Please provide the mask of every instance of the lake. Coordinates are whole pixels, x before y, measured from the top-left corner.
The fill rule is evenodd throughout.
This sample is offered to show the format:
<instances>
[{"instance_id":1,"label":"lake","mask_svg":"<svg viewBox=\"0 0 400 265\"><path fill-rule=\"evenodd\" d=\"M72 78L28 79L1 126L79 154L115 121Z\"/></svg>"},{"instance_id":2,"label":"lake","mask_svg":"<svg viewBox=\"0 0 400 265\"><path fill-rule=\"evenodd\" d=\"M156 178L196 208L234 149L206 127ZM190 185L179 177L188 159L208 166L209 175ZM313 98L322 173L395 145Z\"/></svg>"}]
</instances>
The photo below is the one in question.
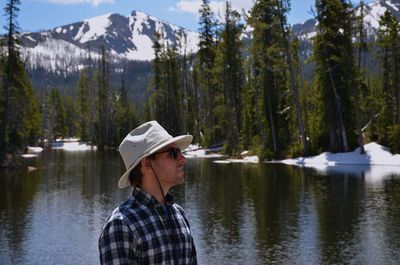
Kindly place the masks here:
<instances>
[{"instance_id":1,"label":"lake","mask_svg":"<svg viewBox=\"0 0 400 265\"><path fill-rule=\"evenodd\" d=\"M277 164L217 164L206 158L188 158L185 170L187 183L172 190L175 200L185 208L189 218L197 250L199 264L400 264L400 168L350 166L316 170ZM97 242L102 225L110 212L130 195L130 190L117 189L117 181L124 171L123 163L117 151L68 152L60 150L43 152L39 157L25 160L25 166L19 170L0 172L0 264L99 264ZM28 170L27 165L37 167L34 171Z\"/></svg>"}]
</instances>

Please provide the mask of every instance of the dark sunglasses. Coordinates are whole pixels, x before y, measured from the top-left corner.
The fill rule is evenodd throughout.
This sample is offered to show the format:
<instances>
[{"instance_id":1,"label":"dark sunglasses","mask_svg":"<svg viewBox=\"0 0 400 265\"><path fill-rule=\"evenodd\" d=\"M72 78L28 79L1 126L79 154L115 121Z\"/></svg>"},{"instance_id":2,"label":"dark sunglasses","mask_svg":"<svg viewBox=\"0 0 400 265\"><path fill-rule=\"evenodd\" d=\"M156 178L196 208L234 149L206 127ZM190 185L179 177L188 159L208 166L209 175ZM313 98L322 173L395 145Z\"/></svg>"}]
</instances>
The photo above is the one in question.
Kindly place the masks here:
<instances>
[{"instance_id":1,"label":"dark sunglasses","mask_svg":"<svg viewBox=\"0 0 400 265\"><path fill-rule=\"evenodd\" d=\"M177 160L179 156L180 153L181 155L181 150L178 148L170 147L172 148L170 148L166 150L154 153L153 155L155 155L168 152L168 155L175 160Z\"/></svg>"}]
</instances>

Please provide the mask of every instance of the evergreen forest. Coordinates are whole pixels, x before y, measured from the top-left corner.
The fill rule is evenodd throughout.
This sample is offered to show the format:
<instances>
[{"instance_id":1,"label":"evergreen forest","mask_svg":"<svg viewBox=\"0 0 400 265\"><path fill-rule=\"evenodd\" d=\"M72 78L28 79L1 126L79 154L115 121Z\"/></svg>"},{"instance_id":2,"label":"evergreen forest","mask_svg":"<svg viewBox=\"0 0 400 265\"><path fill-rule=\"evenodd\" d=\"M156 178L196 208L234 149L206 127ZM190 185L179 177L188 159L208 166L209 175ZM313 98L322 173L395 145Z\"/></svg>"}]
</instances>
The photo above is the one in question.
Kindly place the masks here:
<instances>
[{"instance_id":1,"label":"evergreen forest","mask_svg":"<svg viewBox=\"0 0 400 265\"><path fill-rule=\"evenodd\" d=\"M199 40L197 54L181 51L162 40L163 32L156 33L153 46L155 57L152 63L152 78L142 96L143 104L137 104L127 96L126 76L131 74L122 69L118 85L109 81L112 65L105 49L101 50L101 59L94 61L88 57L88 67L81 70L72 96L63 95L57 88L51 88L39 94L32 85L18 50L18 16L20 0L7 0L4 9L6 34L1 39L0 72L0 161L3 166L7 166L30 145L42 145L59 138L76 137L101 149L116 148L129 131L144 121L155 119L173 135L190 133L194 136L194 141L204 147L221 146L224 153L232 157L239 157L242 151L247 150L263 159L278 159L303 155L314 155L324 151L345 152L372 141L390 147L393 152L400 152L400 23L389 10L380 18L378 34L372 39L364 27L364 1L360 2L357 13L349 0L316 0L312 12L317 22L317 31L312 40L312 54L307 60L313 64L312 80L303 77L303 62L299 55L299 40L294 37L287 20L291 0L256 0L248 13L235 11L227 1L223 17L218 19L211 8L209 0L203 0L199 13ZM374 57L379 64L377 72L366 67L366 56ZM249 43L243 41L242 36L250 26L252 38Z\"/></svg>"}]
</instances>

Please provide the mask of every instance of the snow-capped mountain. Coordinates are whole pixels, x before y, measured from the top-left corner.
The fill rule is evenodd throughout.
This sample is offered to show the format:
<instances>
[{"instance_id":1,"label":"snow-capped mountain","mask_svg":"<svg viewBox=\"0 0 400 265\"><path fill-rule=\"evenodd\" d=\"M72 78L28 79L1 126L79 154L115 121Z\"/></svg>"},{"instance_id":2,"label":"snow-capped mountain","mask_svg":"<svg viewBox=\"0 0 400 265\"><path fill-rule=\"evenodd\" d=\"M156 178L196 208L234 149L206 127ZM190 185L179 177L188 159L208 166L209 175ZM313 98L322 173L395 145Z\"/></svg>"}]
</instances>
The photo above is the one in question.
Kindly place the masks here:
<instances>
[{"instance_id":1,"label":"snow-capped mountain","mask_svg":"<svg viewBox=\"0 0 400 265\"><path fill-rule=\"evenodd\" d=\"M394 14L399 21L400 19L400 0L378 0L364 5L364 24L367 34L368 38L375 38L377 31L379 27L379 21L381 16L388 10ZM316 19L309 19L303 23L297 24L293 26L293 34L303 41L309 41L312 37L316 35ZM356 10L356 16L361 13L359 5Z\"/></svg>"},{"instance_id":2,"label":"snow-capped mountain","mask_svg":"<svg viewBox=\"0 0 400 265\"><path fill-rule=\"evenodd\" d=\"M366 6L365 10L366 14L364 19L364 23L366 27L368 35L376 35L376 33L379 27L379 22L380 18L386 11L390 11L393 15L394 14L397 19L400 20L400 0L382 0L378 1L375 1L367 5ZM359 15L360 11L360 9L357 10L357 15Z\"/></svg>"},{"instance_id":3,"label":"snow-capped mountain","mask_svg":"<svg viewBox=\"0 0 400 265\"><path fill-rule=\"evenodd\" d=\"M317 33L316 27L317 23L316 19L310 19L305 22L293 25L292 30L293 35L299 39L300 43L299 56L300 60L304 62L302 69L305 80L312 80L314 73L314 68L313 63L308 60L312 53L312 39ZM376 39L380 18L388 9L400 21L400 0L377 0L364 5L363 14L364 12L364 26L366 33L367 40L373 41ZM379 70L379 64L374 56L368 53L365 57L365 65L370 71L374 72ZM360 14L361 10L360 6L356 6L356 15Z\"/></svg>"},{"instance_id":4,"label":"snow-capped mountain","mask_svg":"<svg viewBox=\"0 0 400 265\"><path fill-rule=\"evenodd\" d=\"M21 34L22 45L21 46L21 53L26 62L28 67L32 69L43 68L51 72L74 72L82 67L90 52L91 58L96 60L99 56L102 45L107 50L111 57L115 60L125 59L130 60L148 61L154 58L153 44L155 32L160 32L163 40L171 46L176 46L180 52L196 52L197 48L198 33L187 30L181 27L176 26L141 12L133 11L130 16L125 16L118 14L108 14L92 18L79 22L55 28L51 30L35 33L25 33Z\"/></svg>"}]
</instances>

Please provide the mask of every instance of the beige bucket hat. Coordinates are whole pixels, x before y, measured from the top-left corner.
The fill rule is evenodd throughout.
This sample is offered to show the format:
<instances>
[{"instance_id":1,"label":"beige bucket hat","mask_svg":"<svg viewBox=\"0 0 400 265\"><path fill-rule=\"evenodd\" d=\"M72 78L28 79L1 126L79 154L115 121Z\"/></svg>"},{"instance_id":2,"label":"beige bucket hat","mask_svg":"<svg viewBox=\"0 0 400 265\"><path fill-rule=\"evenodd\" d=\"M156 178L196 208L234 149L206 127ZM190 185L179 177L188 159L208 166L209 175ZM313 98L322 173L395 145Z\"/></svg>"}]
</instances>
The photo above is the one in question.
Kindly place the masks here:
<instances>
[{"instance_id":1,"label":"beige bucket hat","mask_svg":"<svg viewBox=\"0 0 400 265\"><path fill-rule=\"evenodd\" d=\"M119 147L119 151L126 167L126 171L119 180L118 184L119 188L125 188L130 186L129 177L130 171L144 158L156 152L169 144L174 143L182 150L183 150L189 146L193 139L192 135L184 135L173 137L156 121L149 121L139 126L133 130L124 138Z\"/></svg>"}]
</instances>

